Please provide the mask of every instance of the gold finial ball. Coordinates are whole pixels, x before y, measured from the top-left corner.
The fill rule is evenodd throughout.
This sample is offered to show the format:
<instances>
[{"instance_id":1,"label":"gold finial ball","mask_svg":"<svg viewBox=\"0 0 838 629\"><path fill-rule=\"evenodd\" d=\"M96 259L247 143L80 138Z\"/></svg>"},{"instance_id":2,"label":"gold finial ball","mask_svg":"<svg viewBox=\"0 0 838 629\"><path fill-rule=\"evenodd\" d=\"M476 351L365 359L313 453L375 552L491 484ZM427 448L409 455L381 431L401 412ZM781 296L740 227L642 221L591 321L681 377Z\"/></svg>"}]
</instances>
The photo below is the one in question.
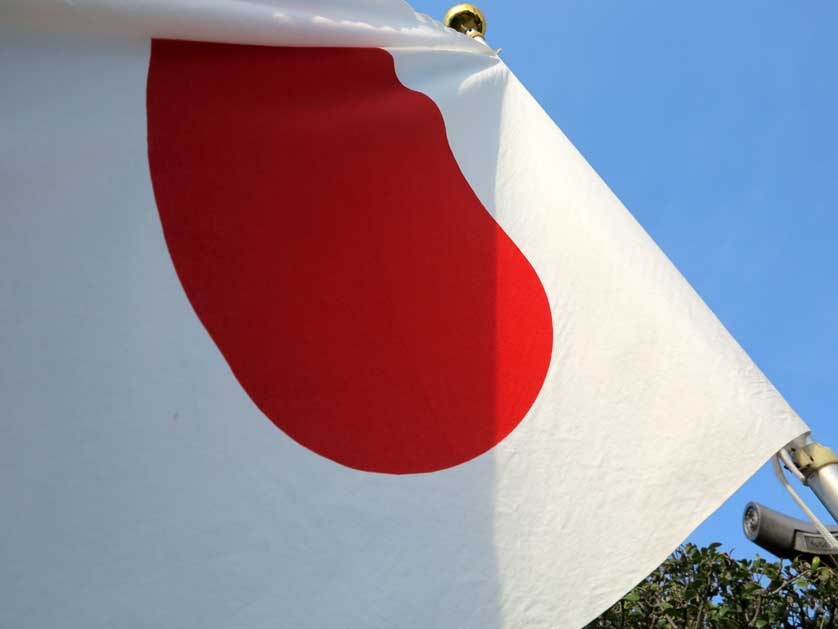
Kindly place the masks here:
<instances>
[{"instance_id":1,"label":"gold finial ball","mask_svg":"<svg viewBox=\"0 0 838 629\"><path fill-rule=\"evenodd\" d=\"M445 25L454 29L471 37L484 37L486 30L486 20L481 10L474 5L466 3L461 3L452 7L447 11L443 20Z\"/></svg>"}]
</instances>

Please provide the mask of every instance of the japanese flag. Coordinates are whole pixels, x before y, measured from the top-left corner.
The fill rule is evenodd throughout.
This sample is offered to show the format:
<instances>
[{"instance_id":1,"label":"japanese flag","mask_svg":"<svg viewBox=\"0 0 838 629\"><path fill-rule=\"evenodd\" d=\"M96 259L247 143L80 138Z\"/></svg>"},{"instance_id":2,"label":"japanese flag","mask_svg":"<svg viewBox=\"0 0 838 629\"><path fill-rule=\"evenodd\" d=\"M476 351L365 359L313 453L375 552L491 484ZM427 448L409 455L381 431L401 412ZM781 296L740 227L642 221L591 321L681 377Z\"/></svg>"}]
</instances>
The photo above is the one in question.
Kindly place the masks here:
<instances>
[{"instance_id":1,"label":"japanese flag","mask_svg":"<svg viewBox=\"0 0 838 629\"><path fill-rule=\"evenodd\" d=\"M491 48L419 15L399 0L201 3L188 1L10 0L0 10L0 148L0 464L0 625L12 627L480 628L577 627L590 620L646 575L775 451L808 429Z\"/></svg>"}]
</instances>

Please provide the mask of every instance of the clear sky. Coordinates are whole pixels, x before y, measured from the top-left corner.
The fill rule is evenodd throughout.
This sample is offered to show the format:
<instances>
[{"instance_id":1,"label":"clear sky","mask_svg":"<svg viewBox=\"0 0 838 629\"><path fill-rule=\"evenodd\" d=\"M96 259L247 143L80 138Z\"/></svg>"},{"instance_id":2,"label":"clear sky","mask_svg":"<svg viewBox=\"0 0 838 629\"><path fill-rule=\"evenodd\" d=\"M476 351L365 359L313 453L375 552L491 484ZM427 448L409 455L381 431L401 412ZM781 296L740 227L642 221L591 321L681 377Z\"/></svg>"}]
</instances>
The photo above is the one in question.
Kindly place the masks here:
<instances>
[{"instance_id":1,"label":"clear sky","mask_svg":"<svg viewBox=\"0 0 838 629\"><path fill-rule=\"evenodd\" d=\"M838 4L824 0L796 3L769 0L709 1L695 4L640 0L572 0L523 2L485 0L477 3L487 16L489 44L503 48L502 57L661 247L810 427L816 439L838 449L838 118ZM751 499L802 518L767 465L689 538L699 544L719 541L742 557L758 550L741 534L741 509ZM440 20L452 2L415 0L413 7Z\"/></svg>"}]
</instances>

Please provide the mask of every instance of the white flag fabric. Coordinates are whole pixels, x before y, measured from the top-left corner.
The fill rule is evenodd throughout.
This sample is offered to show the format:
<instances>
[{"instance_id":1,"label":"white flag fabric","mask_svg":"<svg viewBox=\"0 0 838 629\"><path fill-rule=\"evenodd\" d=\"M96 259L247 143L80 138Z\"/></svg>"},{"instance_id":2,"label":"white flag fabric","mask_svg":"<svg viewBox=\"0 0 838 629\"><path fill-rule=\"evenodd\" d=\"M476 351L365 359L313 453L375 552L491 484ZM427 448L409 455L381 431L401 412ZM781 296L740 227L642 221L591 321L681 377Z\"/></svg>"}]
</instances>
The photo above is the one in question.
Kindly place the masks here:
<instances>
[{"instance_id":1,"label":"white flag fabric","mask_svg":"<svg viewBox=\"0 0 838 629\"><path fill-rule=\"evenodd\" d=\"M479 43L443 27L397 0L203 3L186 1L16 0L3 4L0 46L0 148L0 413L0 514L0 625L12 627L413 627L580 627L633 587L773 453L808 429L497 55Z\"/></svg>"}]
</instances>

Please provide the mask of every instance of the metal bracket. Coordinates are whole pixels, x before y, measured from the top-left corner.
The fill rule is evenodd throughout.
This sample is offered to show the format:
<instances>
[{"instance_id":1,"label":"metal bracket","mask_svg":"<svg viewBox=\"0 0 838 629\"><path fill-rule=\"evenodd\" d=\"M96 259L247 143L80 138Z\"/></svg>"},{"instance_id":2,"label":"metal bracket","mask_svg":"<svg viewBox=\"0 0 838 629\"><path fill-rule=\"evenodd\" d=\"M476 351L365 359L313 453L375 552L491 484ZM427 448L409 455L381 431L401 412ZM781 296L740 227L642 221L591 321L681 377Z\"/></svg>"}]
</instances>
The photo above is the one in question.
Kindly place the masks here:
<instances>
[{"instance_id":1,"label":"metal bracket","mask_svg":"<svg viewBox=\"0 0 838 629\"><path fill-rule=\"evenodd\" d=\"M795 464L803 475L808 479L811 475L827 465L838 464L838 457L832 449L816 442L812 442L807 444L801 448L792 450L792 457Z\"/></svg>"}]
</instances>

